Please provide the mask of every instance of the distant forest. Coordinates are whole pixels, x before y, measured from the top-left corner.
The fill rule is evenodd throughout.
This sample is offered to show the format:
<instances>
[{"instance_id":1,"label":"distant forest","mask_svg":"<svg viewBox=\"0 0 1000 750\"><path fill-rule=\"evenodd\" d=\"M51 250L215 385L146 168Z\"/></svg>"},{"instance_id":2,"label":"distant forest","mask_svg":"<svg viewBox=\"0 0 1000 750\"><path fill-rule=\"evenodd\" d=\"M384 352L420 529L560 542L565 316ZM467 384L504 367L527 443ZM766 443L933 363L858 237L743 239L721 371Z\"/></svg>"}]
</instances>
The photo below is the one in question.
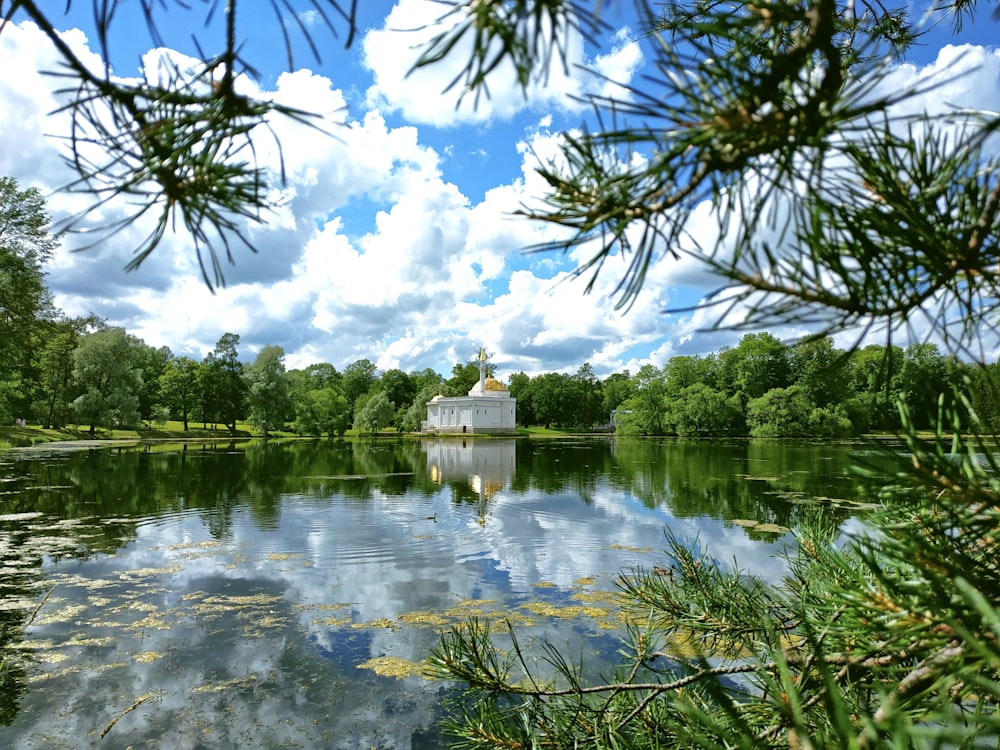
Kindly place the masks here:
<instances>
[{"instance_id":1,"label":"distant forest","mask_svg":"<svg viewBox=\"0 0 1000 750\"><path fill-rule=\"evenodd\" d=\"M586 362L575 373L513 374L505 384L517 401L518 425L607 431L636 436L846 437L898 428L903 408L918 427L929 428L935 423L939 393L957 391L967 396L987 429L1000 428L1000 409L982 366L968 364L928 343L901 348L872 345L850 351L837 349L830 338L813 338L787 344L766 333L746 334L738 345L704 356L673 356L662 368L649 364L600 379ZM285 370L283 349L267 345L249 365L240 361L238 334L226 333L200 362L145 344L141 339L96 320L49 320L38 322L37 346L19 371L0 381L0 419L8 423L21 417L46 426L83 425L89 428L131 428L174 420L206 427L224 425L235 431L240 420L263 432L290 431L303 435L343 435L350 427L367 434L392 429L404 432L419 430L429 400L436 395L465 395L479 379L477 362L456 362L448 379L428 368L421 371L381 370L365 358L338 369L330 363L317 363L302 369Z\"/></svg>"},{"instance_id":2,"label":"distant forest","mask_svg":"<svg viewBox=\"0 0 1000 750\"><path fill-rule=\"evenodd\" d=\"M52 304L43 269L56 247L40 193L35 189L21 190L14 179L0 177L0 424L32 420L46 427L85 425L90 429L131 428L180 420L186 431L191 423L224 425L233 431L242 420L263 433L286 430L305 435L343 435L350 427L364 433L419 430L431 397L465 395L479 379L476 362L456 362L448 379L430 369L408 373L398 369L380 370L365 358L338 369L327 362L288 372L280 346L265 346L249 366L239 358L240 335L226 332L201 362L147 344L139 338L94 317L69 319ZM1000 407L990 386L992 365L970 365L926 342L902 348L873 345L848 351L838 350L830 338L808 338L788 345L766 332L745 335L738 345L706 356L675 356L661 368L649 364L600 379L586 362L575 373L513 374L508 382L520 425L615 431L621 435L675 436L844 437L900 427L901 408L919 429L935 425L939 393L958 391L968 399L987 431L1000 429Z\"/></svg>"}]
</instances>

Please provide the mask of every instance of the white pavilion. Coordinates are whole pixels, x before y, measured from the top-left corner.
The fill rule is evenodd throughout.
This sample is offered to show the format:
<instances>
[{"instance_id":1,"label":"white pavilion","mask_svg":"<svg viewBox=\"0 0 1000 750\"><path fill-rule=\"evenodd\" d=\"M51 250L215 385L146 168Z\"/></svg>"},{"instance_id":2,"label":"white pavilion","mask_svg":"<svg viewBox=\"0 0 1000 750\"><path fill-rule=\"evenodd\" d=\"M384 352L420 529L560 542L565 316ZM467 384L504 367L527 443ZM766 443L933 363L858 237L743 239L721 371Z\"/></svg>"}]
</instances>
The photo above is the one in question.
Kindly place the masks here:
<instances>
[{"instance_id":1,"label":"white pavilion","mask_svg":"<svg viewBox=\"0 0 1000 750\"><path fill-rule=\"evenodd\" d=\"M487 361L485 350L481 349L479 356L479 382L463 397L448 397L437 395L427 403L427 417L422 426L422 431L440 434L515 434L516 401L498 380L486 377Z\"/></svg>"}]
</instances>

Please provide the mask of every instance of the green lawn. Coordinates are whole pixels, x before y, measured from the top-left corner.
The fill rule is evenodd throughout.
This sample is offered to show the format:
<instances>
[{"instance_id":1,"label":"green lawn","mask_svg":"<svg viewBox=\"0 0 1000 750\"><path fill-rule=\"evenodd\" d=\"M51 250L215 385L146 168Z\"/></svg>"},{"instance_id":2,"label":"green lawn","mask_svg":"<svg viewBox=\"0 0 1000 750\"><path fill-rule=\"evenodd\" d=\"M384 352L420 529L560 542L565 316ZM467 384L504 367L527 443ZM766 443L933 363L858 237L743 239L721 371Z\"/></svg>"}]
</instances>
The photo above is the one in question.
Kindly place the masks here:
<instances>
[{"instance_id":1,"label":"green lawn","mask_svg":"<svg viewBox=\"0 0 1000 750\"><path fill-rule=\"evenodd\" d=\"M228 429L203 429L200 423L189 423L190 431L184 431L182 422L170 421L162 426L154 426L148 430L110 430L100 429L91 434L86 427L75 425L57 429L45 429L36 424L29 424L25 427L7 426L0 426L0 448L9 447L21 447L52 442L82 440L118 440L224 438L233 436ZM245 423L237 423L237 435L243 437L253 436L250 429Z\"/></svg>"}]
</instances>

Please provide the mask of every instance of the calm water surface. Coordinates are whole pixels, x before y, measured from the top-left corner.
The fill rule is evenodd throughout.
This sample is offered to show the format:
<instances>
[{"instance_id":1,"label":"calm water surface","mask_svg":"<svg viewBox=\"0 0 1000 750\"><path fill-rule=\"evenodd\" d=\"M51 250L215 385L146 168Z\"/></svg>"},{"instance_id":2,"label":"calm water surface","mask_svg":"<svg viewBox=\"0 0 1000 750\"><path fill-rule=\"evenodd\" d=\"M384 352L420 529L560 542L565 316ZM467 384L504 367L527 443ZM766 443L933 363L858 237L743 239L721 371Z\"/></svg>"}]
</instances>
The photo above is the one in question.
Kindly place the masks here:
<instances>
[{"instance_id":1,"label":"calm water surface","mask_svg":"<svg viewBox=\"0 0 1000 750\"><path fill-rule=\"evenodd\" d=\"M12 451L0 456L0 748L439 748L448 744L435 725L454 686L421 678L418 665L448 626L482 614L508 617L535 643L547 639L598 666L613 657L619 624L612 594L619 570L660 563L665 529L706 546L714 556L777 582L784 570L775 554L791 539L788 531L816 504L837 524L863 511L855 481L847 471L858 446L736 442L440 440L433 441L248 443Z\"/></svg>"}]
</instances>

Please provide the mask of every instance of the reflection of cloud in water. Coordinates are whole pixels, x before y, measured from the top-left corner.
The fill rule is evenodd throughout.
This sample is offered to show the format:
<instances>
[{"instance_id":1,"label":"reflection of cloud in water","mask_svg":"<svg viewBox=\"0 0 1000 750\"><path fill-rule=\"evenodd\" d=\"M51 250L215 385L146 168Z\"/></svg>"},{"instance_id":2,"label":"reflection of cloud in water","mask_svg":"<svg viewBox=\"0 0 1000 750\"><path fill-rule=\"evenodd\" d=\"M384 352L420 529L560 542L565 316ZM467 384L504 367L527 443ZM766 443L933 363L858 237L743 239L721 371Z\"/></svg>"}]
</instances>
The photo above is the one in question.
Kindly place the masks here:
<instances>
[{"instance_id":1,"label":"reflection of cloud in water","mask_svg":"<svg viewBox=\"0 0 1000 750\"><path fill-rule=\"evenodd\" d=\"M650 509L607 485L598 485L592 494L592 505L586 508L578 497L564 494L499 495L494 498L484 531L494 557L509 574L514 588L523 588L538 580L545 580L565 588L583 576L613 577L621 570L641 565L651 566L664 546L666 528L682 539L698 540L717 560L730 561L735 557L744 569L776 582L785 572L782 561L772 559L777 547L750 540L742 528L707 519L674 519L664 508ZM629 550L653 550L648 554Z\"/></svg>"},{"instance_id":2,"label":"reflection of cloud in water","mask_svg":"<svg viewBox=\"0 0 1000 750\"><path fill-rule=\"evenodd\" d=\"M316 644L302 637L283 576L254 576L251 567L230 571L225 553L216 558L217 575L205 575L213 559L205 556L192 561L201 574L186 569L175 574L150 572L127 583L102 587L100 604L79 612L73 622L57 622L31 629L31 638L63 643L82 627L93 637L108 633L110 645L61 648L70 658L33 684L18 722L18 732L29 738L36 728L48 738L46 747L91 747L104 726L121 714L107 741L113 747L116 738L155 740L159 747L272 747L281 745L339 747L377 746L410 747L414 727L428 727L438 709L436 690L424 690L422 685L377 678L354 667L371 652L372 632L354 631L347 650L336 659L318 658ZM61 585L53 607L64 609L75 603L85 603L89 595L86 585ZM98 562L95 577L114 582L117 572L131 570L129 552L119 558ZM163 571L175 553L158 545L157 549L135 550L135 557L148 563L157 554ZM62 705L55 728L46 706ZM133 711L121 715L138 697L152 696ZM19 747L29 747L15 735L2 735ZM392 715L392 706L405 705L408 709Z\"/></svg>"},{"instance_id":3,"label":"reflection of cloud in water","mask_svg":"<svg viewBox=\"0 0 1000 750\"><path fill-rule=\"evenodd\" d=\"M91 747L102 729L146 693L154 696L122 717L108 738L159 739L159 746L198 747L276 746L284 743L329 747L418 747L414 732L424 732L438 713L442 686L413 677L396 681L356 667L372 657L396 657L418 662L438 643L440 624L431 614L458 622L472 612L514 613L535 623L530 635L563 644L580 637L579 649L611 656L613 636L600 633L593 622L569 622L519 607L531 599L566 607L583 578L596 577L596 588L607 588L621 569L658 563L666 527L681 539L695 540L714 557L774 581L785 572L773 546L754 542L741 527L712 519L675 519L664 505L651 508L600 478L588 486L586 501L571 491L517 493L509 487L514 465L467 451L446 451L437 457L441 489L389 496L375 491L368 498L284 496L273 525L262 529L252 509L232 507L225 540L211 538L208 511L181 512L137 525L136 540L114 555L55 565L57 592L46 611L75 604L87 606L70 620L32 627L30 640L50 640L68 659L40 670L43 675L25 696L15 728L0 728L0 745L27 746L20 740L44 735L56 738L50 747ZM477 505L455 502L449 472L484 497ZM112 638L101 645L59 646L76 635ZM409 613L428 613L428 624L398 619ZM100 579L111 583L95 591L87 582ZM537 589L539 580L554 584L554 589Z\"/></svg>"}]
</instances>

